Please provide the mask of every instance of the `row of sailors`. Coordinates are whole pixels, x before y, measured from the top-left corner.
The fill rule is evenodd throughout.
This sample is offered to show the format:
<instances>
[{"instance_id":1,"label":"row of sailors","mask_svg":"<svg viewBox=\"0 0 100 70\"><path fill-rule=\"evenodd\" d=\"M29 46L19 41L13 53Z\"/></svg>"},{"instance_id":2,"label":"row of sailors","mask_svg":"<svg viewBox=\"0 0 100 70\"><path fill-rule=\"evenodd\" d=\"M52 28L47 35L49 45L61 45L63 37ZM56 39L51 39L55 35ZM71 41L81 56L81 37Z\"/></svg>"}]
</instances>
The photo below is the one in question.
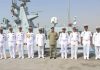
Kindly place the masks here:
<instances>
[{"instance_id":1,"label":"row of sailors","mask_svg":"<svg viewBox=\"0 0 100 70\"><path fill-rule=\"evenodd\" d=\"M4 46L6 39L8 43L7 44L9 49L10 57L11 58L15 58L16 54L16 49L17 49L19 57L20 58L22 58L23 60L24 56L24 47L22 46L27 45L28 58L34 58L34 48L35 44L34 46L35 42L38 47L38 56L39 54L38 58L42 57L43 59L44 57L44 49L45 35L43 34L41 29L40 29L38 34L36 34L36 37L34 34L32 30L32 27L29 27L29 32L26 33L26 34L22 31L22 27L19 27L19 32L16 33L16 35L13 31L13 29L11 26L9 29L9 33L5 35L4 33L3 35L3 30L1 27L0 32L0 57L2 60L3 56L6 60L6 55L5 51L6 47Z\"/></svg>"},{"instance_id":2,"label":"row of sailors","mask_svg":"<svg viewBox=\"0 0 100 70\"><path fill-rule=\"evenodd\" d=\"M59 40L61 47L61 57L67 59L67 52L68 50L67 49L70 44L71 46L71 59L77 59L77 53L79 44L81 44L83 47L83 51L84 59L87 59L88 61L89 57L89 51L91 50L89 50L91 46L93 46L94 44L95 48L95 57L96 55L95 59L100 59L100 28L98 28L100 27L96 28L96 32L92 35L91 31L88 30L88 26L84 26L84 31L80 34L74 26L73 31L70 35L70 37L67 32L66 34L66 29L64 28L62 29L62 33L60 33Z\"/></svg>"},{"instance_id":3,"label":"row of sailors","mask_svg":"<svg viewBox=\"0 0 100 70\"><path fill-rule=\"evenodd\" d=\"M6 35L3 33L3 29L1 27L0 32L0 56L1 60L4 56L5 60L6 58L5 46L4 46L6 38L7 37L8 44L10 56L10 58L15 58L16 54L16 48L18 48L18 52L19 58L23 58L22 59L24 58L24 53L23 42L26 46L27 44L28 58L34 58L34 47L36 45L33 44L36 44L37 47L38 45L38 58L42 58L40 57L44 58L44 51L45 39L46 41L45 36L45 34L43 34L41 29L39 29L39 33L35 36L32 30L32 27L29 27L29 33L28 31L25 35L23 31L22 33L22 27L19 27L19 32L15 33L17 34L13 33L13 29L11 26L9 29L10 32ZM91 31L88 30L88 26L84 26L84 30L81 34L78 32L77 32L76 28L73 28L73 32L72 32L69 37L68 33L66 33L66 29L64 28L62 29L62 33L60 33L59 38L59 43L61 47L61 57L67 59L68 47L70 44L71 46L71 59L77 59L77 53L79 44L81 44L83 47L83 51L84 59L89 59L89 49L92 44L95 46L95 55L96 55L95 59L100 59L100 28L96 28L97 32L94 33L92 37L92 35Z\"/></svg>"}]
</instances>

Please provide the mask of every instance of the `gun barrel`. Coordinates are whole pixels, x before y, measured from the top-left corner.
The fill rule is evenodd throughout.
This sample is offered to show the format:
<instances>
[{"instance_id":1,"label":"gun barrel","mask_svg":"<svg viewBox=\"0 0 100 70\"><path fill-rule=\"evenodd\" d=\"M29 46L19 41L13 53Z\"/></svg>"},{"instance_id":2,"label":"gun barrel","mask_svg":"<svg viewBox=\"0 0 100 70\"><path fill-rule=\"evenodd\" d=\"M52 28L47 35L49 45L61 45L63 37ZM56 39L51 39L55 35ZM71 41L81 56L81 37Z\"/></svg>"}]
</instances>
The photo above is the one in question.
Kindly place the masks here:
<instances>
[{"instance_id":1,"label":"gun barrel","mask_svg":"<svg viewBox=\"0 0 100 70\"><path fill-rule=\"evenodd\" d=\"M30 2L30 0L20 0L18 1L26 2Z\"/></svg>"}]
</instances>

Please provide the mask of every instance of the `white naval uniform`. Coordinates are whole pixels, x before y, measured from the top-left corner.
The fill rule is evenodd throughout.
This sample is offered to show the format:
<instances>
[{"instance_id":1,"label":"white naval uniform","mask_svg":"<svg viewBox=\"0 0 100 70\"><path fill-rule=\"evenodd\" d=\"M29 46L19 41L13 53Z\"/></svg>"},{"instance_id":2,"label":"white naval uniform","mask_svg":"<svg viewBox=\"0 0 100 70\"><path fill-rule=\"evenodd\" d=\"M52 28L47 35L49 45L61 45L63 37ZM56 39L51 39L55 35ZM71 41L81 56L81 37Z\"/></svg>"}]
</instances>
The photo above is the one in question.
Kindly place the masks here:
<instances>
[{"instance_id":1,"label":"white naval uniform","mask_svg":"<svg viewBox=\"0 0 100 70\"><path fill-rule=\"evenodd\" d=\"M29 33L29 31L26 35L26 39L27 47L28 54L28 58L34 58L34 45L35 37L34 33Z\"/></svg>"},{"instance_id":2,"label":"white naval uniform","mask_svg":"<svg viewBox=\"0 0 100 70\"><path fill-rule=\"evenodd\" d=\"M46 38L45 40L45 34L41 33L42 34L39 33L37 34L36 35L36 45L38 45L38 58L42 57L43 59L44 57L44 47Z\"/></svg>"},{"instance_id":3,"label":"white naval uniform","mask_svg":"<svg viewBox=\"0 0 100 70\"><path fill-rule=\"evenodd\" d=\"M8 44L10 56L10 58L15 58L16 53L15 55L16 51L16 34L14 33L9 33L7 34Z\"/></svg>"},{"instance_id":4,"label":"white naval uniform","mask_svg":"<svg viewBox=\"0 0 100 70\"><path fill-rule=\"evenodd\" d=\"M68 33L60 33L59 39L59 43L61 47L61 57L67 59L67 55L68 49L67 51L69 42L69 37Z\"/></svg>"},{"instance_id":5,"label":"white naval uniform","mask_svg":"<svg viewBox=\"0 0 100 70\"><path fill-rule=\"evenodd\" d=\"M5 35L4 34L0 34L0 59L2 59L4 55L5 60L6 58L6 47L4 46L5 42Z\"/></svg>"},{"instance_id":6,"label":"white naval uniform","mask_svg":"<svg viewBox=\"0 0 100 70\"><path fill-rule=\"evenodd\" d=\"M93 43L95 47L95 57L96 55L95 59L99 59L98 58L100 59L100 31L99 33L95 32L93 35Z\"/></svg>"},{"instance_id":7,"label":"white naval uniform","mask_svg":"<svg viewBox=\"0 0 100 70\"><path fill-rule=\"evenodd\" d=\"M83 38L82 45L83 43L83 49L84 59L89 59L89 55L90 43L91 42L90 39L92 37L92 33L89 31L84 31L81 33L81 37Z\"/></svg>"},{"instance_id":8,"label":"white naval uniform","mask_svg":"<svg viewBox=\"0 0 100 70\"><path fill-rule=\"evenodd\" d=\"M16 42L17 46L16 46L18 49L19 58L24 58L24 47L23 49L24 45L23 47L24 39L24 33L22 32L17 32L16 35Z\"/></svg>"},{"instance_id":9,"label":"white naval uniform","mask_svg":"<svg viewBox=\"0 0 100 70\"><path fill-rule=\"evenodd\" d=\"M72 32L70 35L71 48L71 59L75 59L73 58L77 59L77 55L78 47L80 40L80 33L78 32Z\"/></svg>"}]
</instances>

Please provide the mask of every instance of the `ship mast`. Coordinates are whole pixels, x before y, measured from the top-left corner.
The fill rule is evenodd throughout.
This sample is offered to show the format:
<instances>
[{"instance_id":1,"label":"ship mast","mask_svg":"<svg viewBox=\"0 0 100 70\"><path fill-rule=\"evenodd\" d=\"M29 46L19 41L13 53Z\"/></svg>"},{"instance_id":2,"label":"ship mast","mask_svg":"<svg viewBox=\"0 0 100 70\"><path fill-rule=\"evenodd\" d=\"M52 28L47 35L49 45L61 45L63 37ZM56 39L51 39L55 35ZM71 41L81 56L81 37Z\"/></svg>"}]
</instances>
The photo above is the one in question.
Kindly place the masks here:
<instances>
[{"instance_id":1,"label":"ship mast","mask_svg":"<svg viewBox=\"0 0 100 70\"><path fill-rule=\"evenodd\" d=\"M72 25L71 24L70 15L70 0L68 0L68 26Z\"/></svg>"}]
</instances>

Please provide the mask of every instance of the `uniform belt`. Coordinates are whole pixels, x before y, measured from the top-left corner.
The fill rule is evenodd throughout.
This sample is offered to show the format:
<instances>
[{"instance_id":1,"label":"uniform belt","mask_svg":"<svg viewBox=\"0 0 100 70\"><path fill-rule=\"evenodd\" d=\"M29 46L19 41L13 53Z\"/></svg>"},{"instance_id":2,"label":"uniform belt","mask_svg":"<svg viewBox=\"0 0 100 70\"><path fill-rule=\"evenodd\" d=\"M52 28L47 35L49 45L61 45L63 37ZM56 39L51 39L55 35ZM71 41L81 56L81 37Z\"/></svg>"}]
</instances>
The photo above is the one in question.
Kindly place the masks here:
<instances>
[{"instance_id":1,"label":"uniform belt","mask_svg":"<svg viewBox=\"0 0 100 70\"><path fill-rule=\"evenodd\" d=\"M22 40L17 40L20 41L24 41Z\"/></svg>"},{"instance_id":2,"label":"uniform belt","mask_svg":"<svg viewBox=\"0 0 100 70\"><path fill-rule=\"evenodd\" d=\"M64 41L68 41L66 40L61 40Z\"/></svg>"},{"instance_id":3,"label":"uniform belt","mask_svg":"<svg viewBox=\"0 0 100 70\"><path fill-rule=\"evenodd\" d=\"M90 41L88 40L83 40L86 41Z\"/></svg>"},{"instance_id":4,"label":"uniform belt","mask_svg":"<svg viewBox=\"0 0 100 70\"><path fill-rule=\"evenodd\" d=\"M0 43L3 43L3 41L0 41Z\"/></svg>"},{"instance_id":5,"label":"uniform belt","mask_svg":"<svg viewBox=\"0 0 100 70\"><path fill-rule=\"evenodd\" d=\"M72 40L73 42L77 42L77 40Z\"/></svg>"},{"instance_id":6,"label":"uniform belt","mask_svg":"<svg viewBox=\"0 0 100 70\"><path fill-rule=\"evenodd\" d=\"M16 42L14 41L7 41L10 42Z\"/></svg>"}]
</instances>

